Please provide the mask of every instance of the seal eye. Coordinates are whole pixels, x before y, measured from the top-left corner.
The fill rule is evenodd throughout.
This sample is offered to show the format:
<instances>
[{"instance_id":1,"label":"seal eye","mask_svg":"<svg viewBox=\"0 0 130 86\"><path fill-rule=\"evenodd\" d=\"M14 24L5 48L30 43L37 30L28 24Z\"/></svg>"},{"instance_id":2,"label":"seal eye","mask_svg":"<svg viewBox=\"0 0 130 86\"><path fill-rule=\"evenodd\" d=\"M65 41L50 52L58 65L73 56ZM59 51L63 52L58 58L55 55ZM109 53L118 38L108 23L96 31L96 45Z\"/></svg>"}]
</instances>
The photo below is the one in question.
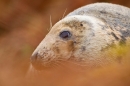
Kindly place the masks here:
<instances>
[{"instance_id":1,"label":"seal eye","mask_svg":"<svg viewBox=\"0 0 130 86\"><path fill-rule=\"evenodd\" d=\"M71 33L68 31L64 31L60 33L60 37L64 39L70 38L71 37Z\"/></svg>"}]
</instances>

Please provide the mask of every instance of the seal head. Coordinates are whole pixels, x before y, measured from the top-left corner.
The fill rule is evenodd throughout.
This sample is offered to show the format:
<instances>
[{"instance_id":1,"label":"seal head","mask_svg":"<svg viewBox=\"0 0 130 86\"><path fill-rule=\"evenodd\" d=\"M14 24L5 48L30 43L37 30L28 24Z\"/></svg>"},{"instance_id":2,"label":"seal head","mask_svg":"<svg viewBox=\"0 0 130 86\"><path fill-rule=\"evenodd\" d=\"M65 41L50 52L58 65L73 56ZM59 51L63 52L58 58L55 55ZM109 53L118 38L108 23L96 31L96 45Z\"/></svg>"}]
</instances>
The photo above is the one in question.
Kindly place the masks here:
<instances>
[{"instance_id":1,"label":"seal head","mask_svg":"<svg viewBox=\"0 0 130 86\"><path fill-rule=\"evenodd\" d=\"M108 33L111 31L103 31L101 26L107 25L101 20L96 18L97 17L79 15L75 15L73 16L66 17L55 24L50 31L32 54L31 61L33 65L47 66L56 62L61 61L66 61L70 60L79 61L84 61L90 63L101 63L101 58L98 58L98 56L101 50L111 43L113 38L112 36L108 36ZM96 54L97 58L95 56ZM109 28L108 26L107 28Z\"/></svg>"}]
</instances>

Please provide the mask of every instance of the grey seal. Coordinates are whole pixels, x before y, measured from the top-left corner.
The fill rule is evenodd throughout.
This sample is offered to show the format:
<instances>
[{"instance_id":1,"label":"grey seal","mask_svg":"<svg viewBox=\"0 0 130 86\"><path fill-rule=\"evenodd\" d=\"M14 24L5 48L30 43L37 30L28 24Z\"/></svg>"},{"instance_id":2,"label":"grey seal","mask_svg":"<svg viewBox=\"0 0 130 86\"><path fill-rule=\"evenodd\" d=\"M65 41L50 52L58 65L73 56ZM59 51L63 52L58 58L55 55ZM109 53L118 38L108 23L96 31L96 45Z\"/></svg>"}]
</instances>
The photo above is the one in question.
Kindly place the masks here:
<instances>
[{"instance_id":1,"label":"grey seal","mask_svg":"<svg viewBox=\"0 0 130 86\"><path fill-rule=\"evenodd\" d=\"M65 17L58 22L52 27L50 31L46 36L41 42L33 53L31 59L32 64L35 66L35 65L46 66L52 63L59 61L67 61L72 60L78 62L83 62L87 64L88 65L103 65L107 63L112 62L113 58L107 58L104 53L111 45L120 45L124 44L125 45L130 36L130 9L127 7L119 5L108 3L95 3L93 4L87 5L79 8L70 13Z\"/></svg>"}]
</instances>

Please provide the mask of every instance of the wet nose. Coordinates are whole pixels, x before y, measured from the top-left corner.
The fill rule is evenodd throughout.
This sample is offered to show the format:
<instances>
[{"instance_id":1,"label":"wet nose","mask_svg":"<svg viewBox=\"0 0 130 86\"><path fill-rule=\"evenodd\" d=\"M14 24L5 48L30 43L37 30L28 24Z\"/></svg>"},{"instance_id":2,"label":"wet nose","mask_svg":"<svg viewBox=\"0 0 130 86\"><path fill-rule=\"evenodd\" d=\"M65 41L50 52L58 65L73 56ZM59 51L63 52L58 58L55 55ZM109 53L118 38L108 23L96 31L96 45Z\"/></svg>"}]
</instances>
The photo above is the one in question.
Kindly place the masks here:
<instances>
[{"instance_id":1,"label":"wet nose","mask_svg":"<svg viewBox=\"0 0 130 86\"><path fill-rule=\"evenodd\" d=\"M35 62L37 59L37 54L39 53L35 52L34 52L31 57L31 62Z\"/></svg>"},{"instance_id":2,"label":"wet nose","mask_svg":"<svg viewBox=\"0 0 130 86\"><path fill-rule=\"evenodd\" d=\"M38 70L42 70L42 62L40 60L39 58L38 60L39 56L38 58L38 53L36 52L34 52L31 57L31 63L34 68Z\"/></svg>"}]
</instances>

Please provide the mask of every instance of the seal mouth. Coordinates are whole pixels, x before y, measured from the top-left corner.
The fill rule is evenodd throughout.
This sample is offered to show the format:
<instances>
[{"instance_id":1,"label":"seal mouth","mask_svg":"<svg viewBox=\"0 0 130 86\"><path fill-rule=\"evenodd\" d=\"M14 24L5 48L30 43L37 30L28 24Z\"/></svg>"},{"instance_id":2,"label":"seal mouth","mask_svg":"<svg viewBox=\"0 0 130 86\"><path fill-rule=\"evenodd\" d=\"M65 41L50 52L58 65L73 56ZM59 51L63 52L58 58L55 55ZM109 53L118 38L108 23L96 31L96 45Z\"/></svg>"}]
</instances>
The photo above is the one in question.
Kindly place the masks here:
<instances>
[{"instance_id":1,"label":"seal mouth","mask_svg":"<svg viewBox=\"0 0 130 86\"><path fill-rule=\"evenodd\" d=\"M42 70L43 69L42 65L40 61L34 62L35 61L31 61L32 66L37 70Z\"/></svg>"},{"instance_id":2,"label":"seal mouth","mask_svg":"<svg viewBox=\"0 0 130 86\"><path fill-rule=\"evenodd\" d=\"M42 57L37 54L39 53L34 53L33 55L32 53L31 59L30 57L32 67L37 70L40 71L48 69L51 69L59 67L60 64L62 64L62 65L72 60L70 59L65 59L67 60L63 59L50 59L52 58L45 59Z\"/></svg>"},{"instance_id":3,"label":"seal mouth","mask_svg":"<svg viewBox=\"0 0 130 86\"><path fill-rule=\"evenodd\" d=\"M39 56L38 53L33 53L30 59L31 61L32 66L37 70L42 70L46 68L49 68L51 64L51 61L47 60L43 60L42 57Z\"/></svg>"},{"instance_id":4,"label":"seal mouth","mask_svg":"<svg viewBox=\"0 0 130 86\"><path fill-rule=\"evenodd\" d=\"M41 70L48 69L52 67L54 62L52 61L43 61L42 59L38 59L34 61L32 59L31 62L32 66L37 70Z\"/></svg>"},{"instance_id":5,"label":"seal mouth","mask_svg":"<svg viewBox=\"0 0 130 86\"><path fill-rule=\"evenodd\" d=\"M47 59L49 60L43 60L42 58L38 57L37 59L33 60L31 58L31 63L33 67L37 70L41 70L48 69L54 67L55 63L55 61L51 60Z\"/></svg>"}]
</instances>

